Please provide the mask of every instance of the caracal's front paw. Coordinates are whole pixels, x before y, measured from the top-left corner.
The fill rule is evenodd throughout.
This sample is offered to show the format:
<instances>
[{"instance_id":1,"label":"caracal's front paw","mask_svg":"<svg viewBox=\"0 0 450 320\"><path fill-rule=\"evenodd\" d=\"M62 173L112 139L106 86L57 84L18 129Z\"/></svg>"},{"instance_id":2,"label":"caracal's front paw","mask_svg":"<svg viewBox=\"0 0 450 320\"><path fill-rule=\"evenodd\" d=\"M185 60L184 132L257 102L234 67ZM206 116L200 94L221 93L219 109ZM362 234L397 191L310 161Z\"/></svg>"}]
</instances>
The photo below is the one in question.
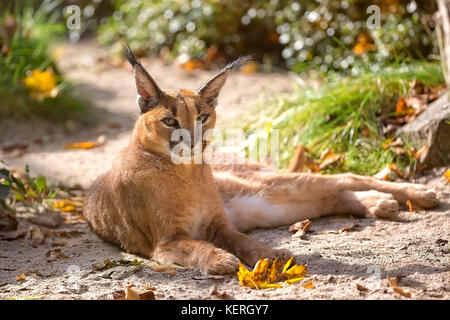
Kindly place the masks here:
<instances>
[{"instance_id":1,"label":"caracal's front paw","mask_svg":"<svg viewBox=\"0 0 450 320\"><path fill-rule=\"evenodd\" d=\"M207 262L205 266L202 271L206 274L220 275L224 274L228 274L236 272L239 268L239 260L233 255L225 251L223 251L213 256L212 260Z\"/></svg>"},{"instance_id":2,"label":"caracal's front paw","mask_svg":"<svg viewBox=\"0 0 450 320\"><path fill-rule=\"evenodd\" d=\"M409 197L412 204L418 205L419 207L427 209L436 207L439 203L436 191L432 189L421 185L415 184L409 184L407 192Z\"/></svg>"}]
</instances>

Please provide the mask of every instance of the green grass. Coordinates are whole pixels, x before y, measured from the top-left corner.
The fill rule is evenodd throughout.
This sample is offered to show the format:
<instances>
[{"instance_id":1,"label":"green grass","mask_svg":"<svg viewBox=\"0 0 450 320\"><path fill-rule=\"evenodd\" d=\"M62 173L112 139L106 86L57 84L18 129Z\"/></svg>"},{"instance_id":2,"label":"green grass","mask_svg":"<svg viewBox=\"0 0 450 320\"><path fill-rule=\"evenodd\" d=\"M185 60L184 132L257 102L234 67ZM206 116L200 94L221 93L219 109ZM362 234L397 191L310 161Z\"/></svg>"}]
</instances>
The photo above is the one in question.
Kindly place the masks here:
<instances>
[{"instance_id":1,"label":"green grass","mask_svg":"<svg viewBox=\"0 0 450 320\"><path fill-rule=\"evenodd\" d=\"M56 66L49 49L53 42L64 34L65 28L63 24L58 22L58 18L53 9L62 1L53 1L45 0L35 9L29 4L21 5L9 2L9 6L0 5L0 97L0 118L4 119L11 118L21 119L34 118L44 118L51 121L58 122L85 116L86 112L86 102L78 98L70 83L66 81ZM45 71L51 69L55 75L58 92L57 97L48 97L44 99L36 99L31 96L30 91L24 85L23 80L31 70Z\"/></svg>"},{"instance_id":2,"label":"green grass","mask_svg":"<svg viewBox=\"0 0 450 320\"><path fill-rule=\"evenodd\" d=\"M321 153L328 148L333 148L335 153L345 153L345 160L342 166L326 169L325 172L353 172L366 175L375 173L387 165L395 163L401 167L414 165L415 159L407 154L399 155L383 148L383 142L390 137L382 134L379 128L380 115L393 116L398 98L408 94L411 81L418 78L427 86L433 87L444 82L439 63L417 62L412 64L387 67L376 73L362 70L356 77L331 76L317 91L311 88L300 88L291 95L278 97L260 105L246 115L235 121L235 127L244 128L249 140L261 128L269 132L268 139L270 139L270 128L279 130L280 142L280 165L286 167L297 145L304 145L309 149L314 158L318 159Z\"/></svg>"}]
</instances>

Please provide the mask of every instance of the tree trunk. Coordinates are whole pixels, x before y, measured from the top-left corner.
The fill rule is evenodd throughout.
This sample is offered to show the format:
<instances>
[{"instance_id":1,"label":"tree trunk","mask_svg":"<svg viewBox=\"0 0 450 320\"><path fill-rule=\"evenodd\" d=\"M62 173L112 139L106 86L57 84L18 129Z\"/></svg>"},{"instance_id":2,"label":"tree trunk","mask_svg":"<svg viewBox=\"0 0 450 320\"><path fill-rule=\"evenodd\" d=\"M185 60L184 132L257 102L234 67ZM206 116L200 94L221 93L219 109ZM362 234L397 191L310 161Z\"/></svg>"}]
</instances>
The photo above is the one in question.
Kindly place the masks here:
<instances>
[{"instance_id":1,"label":"tree trunk","mask_svg":"<svg viewBox=\"0 0 450 320\"><path fill-rule=\"evenodd\" d=\"M446 81L447 88L450 89L450 0L437 0L439 12L437 20L436 27L440 50L443 67L444 74ZM450 91L449 89L447 97L450 102Z\"/></svg>"}]
</instances>

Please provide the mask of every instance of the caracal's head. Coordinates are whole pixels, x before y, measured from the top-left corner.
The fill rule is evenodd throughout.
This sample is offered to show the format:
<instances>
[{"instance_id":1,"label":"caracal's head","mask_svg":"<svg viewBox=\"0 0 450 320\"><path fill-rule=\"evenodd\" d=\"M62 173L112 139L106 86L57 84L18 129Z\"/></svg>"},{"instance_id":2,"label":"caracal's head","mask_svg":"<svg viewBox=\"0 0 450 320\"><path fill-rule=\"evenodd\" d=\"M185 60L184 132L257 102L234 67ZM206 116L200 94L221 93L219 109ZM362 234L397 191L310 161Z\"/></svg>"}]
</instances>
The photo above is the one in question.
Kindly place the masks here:
<instances>
[{"instance_id":1,"label":"caracal's head","mask_svg":"<svg viewBox=\"0 0 450 320\"><path fill-rule=\"evenodd\" d=\"M133 54L128 46L124 46L124 55L133 67L137 94L137 103L140 112L140 116L136 123L135 132L142 146L150 151L170 156L181 141L192 150L199 147L203 151L208 144L208 137L214 127L216 119L215 107L217 106L218 96L231 70L249 60L248 57L241 58L229 64L194 92L183 89L174 91L161 90L153 79ZM186 139L188 135L190 139Z\"/></svg>"}]
</instances>

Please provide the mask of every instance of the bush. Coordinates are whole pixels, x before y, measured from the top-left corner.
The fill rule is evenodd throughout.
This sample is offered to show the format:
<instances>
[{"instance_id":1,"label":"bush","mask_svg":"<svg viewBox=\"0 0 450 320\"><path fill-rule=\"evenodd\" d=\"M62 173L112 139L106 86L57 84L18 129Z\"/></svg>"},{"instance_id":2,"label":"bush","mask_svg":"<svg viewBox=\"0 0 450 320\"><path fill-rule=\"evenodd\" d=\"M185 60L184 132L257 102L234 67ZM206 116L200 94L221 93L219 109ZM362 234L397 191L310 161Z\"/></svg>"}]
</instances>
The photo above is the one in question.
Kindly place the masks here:
<instances>
[{"instance_id":1,"label":"bush","mask_svg":"<svg viewBox=\"0 0 450 320\"><path fill-rule=\"evenodd\" d=\"M431 14L436 10L434 1L423 1L419 3L407 0L394 0L389 2L368 0L340 1L331 0L327 1L300 0L296 1L280 0L239 0L222 1L210 0L203 1L197 0L178 1L160 0L155 1L137 0L125 1L119 0L116 5L116 10L108 22L99 28L99 40L106 44L116 43L124 39L129 42L132 49L143 54L170 51L170 58L183 54L188 55L191 59L198 58L205 59L209 48L217 48L221 54L228 58L233 58L245 54L256 54L266 63L282 63L297 71L310 66L320 67L324 71L333 70L350 71L357 62L389 62L407 57L418 58L429 58L430 54L438 54L437 45L431 30ZM370 15L366 11L368 6L377 4L381 11L381 29L368 30L366 21ZM373 68L379 69L381 65L374 65Z\"/></svg>"},{"instance_id":2,"label":"bush","mask_svg":"<svg viewBox=\"0 0 450 320\"><path fill-rule=\"evenodd\" d=\"M310 155L315 159L319 159L324 153L332 149L334 154L343 154L341 166L331 166L322 172L353 172L361 174L374 174L388 165L395 164L401 167L415 166L416 160L412 155L408 140L400 151L385 147L390 140L395 140L395 131L384 132L383 119L396 119L396 106L399 98L408 96L411 90L411 83L419 81L427 88L442 86L444 82L441 66L436 63L419 62L406 65L394 65L374 73L368 69L361 70L357 76L344 77L330 75L327 82L318 89L302 88L292 94L279 97L271 101L265 101L261 106L236 120L235 126L246 130L248 142L259 141L264 145L270 143L272 129L278 129L280 140L280 163L282 168L287 166L297 145L302 145L308 148Z\"/></svg>"},{"instance_id":3,"label":"bush","mask_svg":"<svg viewBox=\"0 0 450 320\"><path fill-rule=\"evenodd\" d=\"M52 41L64 32L64 26L56 22L57 17L51 14L52 6L52 1L44 1L40 7L36 10L29 6L10 8L3 8L0 18L0 94L2 98L0 104L0 118L17 118L44 117L49 120L60 121L82 115L85 110L84 103L74 96L70 84L66 82L58 70L48 49Z\"/></svg>"}]
</instances>

